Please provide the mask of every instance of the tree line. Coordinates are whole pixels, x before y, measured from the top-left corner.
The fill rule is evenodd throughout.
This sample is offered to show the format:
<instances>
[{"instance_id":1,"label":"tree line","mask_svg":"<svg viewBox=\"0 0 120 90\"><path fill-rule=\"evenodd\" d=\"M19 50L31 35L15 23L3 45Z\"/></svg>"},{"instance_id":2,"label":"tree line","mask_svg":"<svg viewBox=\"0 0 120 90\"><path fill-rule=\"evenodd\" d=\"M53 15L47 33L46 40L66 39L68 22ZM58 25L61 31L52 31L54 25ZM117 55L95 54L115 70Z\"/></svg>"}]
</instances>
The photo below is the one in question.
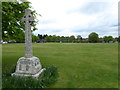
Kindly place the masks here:
<instances>
[{"instance_id":1,"label":"tree line","mask_svg":"<svg viewBox=\"0 0 120 90\"><path fill-rule=\"evenodd\" d=\"M32 42L41 43L53 42L60 43L111 43L109 42L113 43L116 42L120 42L120 35L119 37L115 37L115 38L111 36L107 36L101 37L99 39L99 35L97 33L93 32L89 34L88 37L89 38L85 38L80 35L77 35L77 37L73 36L75 35L67 36L62 36L50 35L44 34L46 35L38 34L37 36L33 34L32 35ZM25 41L25 35L21 36L23 37L19 36L22 37L18 39L18 37L15 41L15 39L12 40L8 39L7 42L9 42L14 43L12 42L20 43L24 43Z\"/></svg>"},{"instance_id":2,"label":"tree line","mask_svg":"<svg viewBox=\"0 0 120 90\"><path fill-rule=\"evenodd\" d=\"M77 35L77 37L73 36L75 35L67 36L62 36L50 35L44 34L46 35L38 34L38 36L35 36L40 38L35 42L39 42L37 43L42 42L56 42L71 43L89 43L87 42L92 43L99 43L106 42L104 43L116 42L120 42L120 36L118 37L113 38L112 36L106 36L99 38L99 35L97 33L93 32L89 34L88 37L89 38L84 38L80 35Z\"/></svg>"}]
</instances>

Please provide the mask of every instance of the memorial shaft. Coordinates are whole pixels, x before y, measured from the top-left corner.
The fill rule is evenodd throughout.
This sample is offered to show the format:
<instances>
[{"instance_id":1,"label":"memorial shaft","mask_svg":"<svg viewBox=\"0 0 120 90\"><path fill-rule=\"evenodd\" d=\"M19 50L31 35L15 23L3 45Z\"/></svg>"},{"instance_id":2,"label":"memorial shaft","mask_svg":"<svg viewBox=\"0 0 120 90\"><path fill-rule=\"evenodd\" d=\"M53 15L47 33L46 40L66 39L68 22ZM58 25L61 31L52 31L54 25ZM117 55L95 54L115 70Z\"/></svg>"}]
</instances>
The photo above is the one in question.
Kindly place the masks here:
<instances>
[{"instance_id":1,"label":"memorial shaft","mask_svg":"<svg viewBox=\"0 0 120 90\"><path fill-rule=\"evenodd\" d=\"M29 19L28 14L26 18L25 31L25 57L27 58L31 58L32 56L32 42L31 31L31 27L28 20L29 20L28 17Z\"/></svg>"},{"instance_id":2,"label":"memorial shaft","mask_svg":"<svg viewBox=\"0 0 120 90\"><path fill-rule=\"evenodd\" d=\"M31 34L32 36L31 27L31 23L34 22L34 19L32 15L31 16L31 11L28 9L25 10L25 15L23 16L22 21L25 25L25 57L27 58L31 58L32 56L32 39Z\"/></svg>"}]
</instances>

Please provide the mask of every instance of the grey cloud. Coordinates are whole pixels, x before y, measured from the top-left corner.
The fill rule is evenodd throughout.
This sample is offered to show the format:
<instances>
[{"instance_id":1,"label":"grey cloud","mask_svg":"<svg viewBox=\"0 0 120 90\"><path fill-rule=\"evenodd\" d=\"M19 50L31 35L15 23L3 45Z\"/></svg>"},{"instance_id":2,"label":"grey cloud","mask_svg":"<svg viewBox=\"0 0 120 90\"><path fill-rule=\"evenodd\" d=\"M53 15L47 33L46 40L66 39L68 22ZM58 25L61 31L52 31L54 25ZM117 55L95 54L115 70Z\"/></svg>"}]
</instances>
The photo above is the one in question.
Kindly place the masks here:
<instances>
[{"instance_id":1,"label":"grey cloud","mask_svg":"<svg viewBox=\"0 0 120 90\"><path fill-rule=\"evenodd\" d=\"M86 14L93 14L101 12L105 10L108 4L109 3L103 2L90 2L88 3L81 8L80 7L80 11Z\"/></svg>"},{"instance_id":2,"label":"grey cloud","mask_svg":"<svg viewBox=\"0 0 120 90\"><path fill-rule=\"evenodd\" d=\"M103 12L109 4L108 2L90 2L83 4L82 7L79 8L75 10L70 10L66 13L69 13L67 14L77 12L86 14L91 15L96 13Z\"/></svg>"}]
</instances>

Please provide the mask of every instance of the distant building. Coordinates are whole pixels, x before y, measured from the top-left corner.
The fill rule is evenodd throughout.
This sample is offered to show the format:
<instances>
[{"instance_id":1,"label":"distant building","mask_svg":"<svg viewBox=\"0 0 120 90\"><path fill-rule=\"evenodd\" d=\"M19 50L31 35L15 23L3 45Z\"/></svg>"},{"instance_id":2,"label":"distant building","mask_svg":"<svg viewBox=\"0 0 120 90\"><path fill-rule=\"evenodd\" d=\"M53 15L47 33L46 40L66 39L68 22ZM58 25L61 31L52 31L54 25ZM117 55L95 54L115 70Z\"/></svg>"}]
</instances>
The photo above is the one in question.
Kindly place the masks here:
<instances>
[{"instance_id":1,"label":"distant building","mask_svg":"<svg viewBox=\"0 0 120 90\"><path fill-rule=\"evenodd\" d=\"M37 43L46 43L46 40L42 39L40 40L38 40Z\"/></svg>"},{"instance_id":2,"label":"distant building","mask_svg":"<svg viewBox=\"0 0 120 90\"><path fill-rule=\"evenodd\" d=\"M116 43L118 43L118 41L113 42Z\"/></svg>"},{"instance_id":3,"label":"distant building","mask_svg":"<svg viewBox=\"0 0 120 90\"><path fill-rule=\"evenodd\" d=\"M113 43L113 41L109 41L109 43Z\"/></svg>"}]
</instances>

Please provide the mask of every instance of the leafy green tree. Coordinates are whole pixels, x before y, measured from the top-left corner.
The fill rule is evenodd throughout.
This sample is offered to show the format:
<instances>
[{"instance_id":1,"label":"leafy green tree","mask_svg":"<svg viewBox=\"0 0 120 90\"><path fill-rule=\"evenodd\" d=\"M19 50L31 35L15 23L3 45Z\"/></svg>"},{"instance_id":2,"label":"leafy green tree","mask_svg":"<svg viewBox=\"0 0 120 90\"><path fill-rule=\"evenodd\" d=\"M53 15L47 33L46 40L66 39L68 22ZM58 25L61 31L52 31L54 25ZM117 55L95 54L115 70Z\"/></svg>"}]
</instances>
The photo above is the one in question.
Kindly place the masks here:
<instances>
[{"instance_id":1,"label":"leafy green tree","mask_svg":"<svg viewBox=\"0 0 120 90\"><path fill-rule=\"evenodd\" d=\"M113 41L113 37L112 36L108 36L108 41Z\"/></svg>"},{"instance_id":2,"label":"leafy green tree","mask_svg":"<svg viewBox=\"0 0 120 90\"><path fill-rule=\"evenodd\" d=\"M69 38L69 40L73 43L75 40L75 36L73 35L72 34Z\"/></svg>"},{"instance_id":3,"label":"leafy green tree","mask_svg":"<svg viewBox=\"0 0 120 90\"><path fill-rule=\"evenodd\" d=\"M69 40L69 36L66 37L66 41L68 44Z\"/></svg>"},{"instance_id":4,"label":"leafy green tree","mask_svg":"<svg viewBox=\"0 0 120 90\"><path fill-rule=\"evenodd\" d=\"M105 42L108 42L108 38L109 37L105 36L103 37Z\"/></svg>"},{"instance_id":5,"label":"leafy green tree","mask_svg":"<svg viewBox=\"0 0 120 90\"><path fill-rule=\"evenodd\" d=\"M37 42L39 39L39 37L33 34L32 35L32 42Z\"/></svg>"},{"instance_id":6,"label":"leafy green tree","mask_svg":"<svg viewBox=\"0 0 120 90\"><path fill-rule=\"evenodd\" d=\"M13 39L17 42L25 42L25 35L23 31L19 30L17 31L20 32L16 35L14 35L15 39Z\"/></svg>"},{"instance_id":7,"label":"leafy green tree","mask_svg":"<svg viewBox=\"0 0 120 90\"><path fill-rule=\"evenodd\" d=\"M56 36L56 41L59 42L60 42L60 36Z\"/></svg>"},{"instance_id":8,"label":"leafy green tree","mask_svg":"<svg viewBox=\"0 0 120 90\"><path fill-rule=\"evenodd\" d=\"M22 0L17 1L17 0L15 1L17 2L3 2L2 5L2 36L3 40L7 39L12 40L17 40L15 41L22 39L23 41L23 35L25 27L23 23L21 21L22 17L23 17L25 12L23 11L27 8L31 8L30 3L31 2L22 2ZM32 29L33 27L32 31L36 30L35 25L36 27L37 20L36 22L32 24ZM36 15L36 12L34 11L32 11L32 13L35 19ZM21 34L21 38L20 36Z\"/></svg>"},{"instance_id":9,"label":"leafy green tree","mask_svg":"<svg viewBox=\"0 0 120 90\"><path fill-rule=\"evenodd\" d=\"M52 41L55 42L57 41L57 39L56 35L53 35L52 37Z\"/></svg>"},{"instance_id":10,"label":"leafy green tree","mask_svg":"<svg viewBox=\"0 0 120 90\"><path fill-rule=\"evenodd\" d=\"M64 42L65 38L66 37L62 36L60 37L60 41Z\"/></svg>"},{"instance_id":11,"label":"leafy green tree","mask_svg":"<svg viewBox=\"0 0 120 90\"><path fill-rule=\"evenodd\" d=\"M50 42L53 42L53 39L51 34L50 36L49 34Z\"/></svg>"},{"instance_id":12,"label":"leafy green tree","mask_svg":"<svg viewBox=\"0 0 120 90\"><path fill-rule=\"evenodd\" d=\"M95 43L99 41L99 38L97 33L93 32L89 35L88 39L90 43L91 42Z\"/></svg>"},{"instance_id":13,"label":"leafy green tree","mask_svg":"<svg viewBox=\"0 0 120 90\"><path fill-rule=\"evenodd\" d=\"M56 38L54 37L56 36L48 35L50 36L46 36L45 39L47 42L54 42Z\"/></svg>"},{"instance_id":14,"label":"leafy green tree","mask_svg":"<svg viewBox=\"0 0 120 90\"><path fill-rule=\"evenodd\" d=\"M105 42L113 41L114 38L111 36L105 36L103 37Z\"/></svg>"},{"instance_id":15,"label":"leafy green tree","mask_svg":"<svg viewBox=\"0 0 120 90\"><path fill-rule=\"evenodd\" d=\"M45 39L47 42L50 42L50 36L46 36Z\"/></svg>"},{"instance_id":16,"label":"leafy green tree","mask_svg":"<svg viewBox=\"0 0 120 90\"><path fill-rule=\"evenodd\" d=\"M82 41L82 36L80 35L77 36L77 41L80 42Z\"/></svg>"},{"instance_id":17,"label":"leafy green tree","mask_svg":"<svg viewBox=\"0 0 120 90\"><path fill-rule=\"evenodd\" d=\"M118 37L113 38L116 40L113 41L118 41Z\"/></svg>"}]
</instances>

